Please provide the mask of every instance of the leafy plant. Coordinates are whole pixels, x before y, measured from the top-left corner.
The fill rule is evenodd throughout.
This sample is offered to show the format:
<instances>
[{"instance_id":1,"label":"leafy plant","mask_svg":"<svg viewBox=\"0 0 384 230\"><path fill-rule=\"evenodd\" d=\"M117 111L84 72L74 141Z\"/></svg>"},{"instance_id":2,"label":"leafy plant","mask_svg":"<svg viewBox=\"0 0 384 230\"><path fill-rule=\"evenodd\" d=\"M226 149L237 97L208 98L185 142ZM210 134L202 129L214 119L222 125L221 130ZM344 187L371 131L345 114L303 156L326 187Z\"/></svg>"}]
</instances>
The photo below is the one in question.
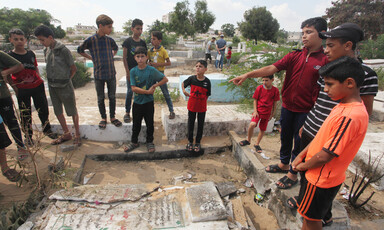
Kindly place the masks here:
<instances>
[{"instance_id":1,"label":"leafy plant","mask_svg":"<svg viewBox=\"0 0 384 230\"><path fill-rule=\"evenodd\" d=\"M180 95L180 91L175 88L170 88L169 84L168 86L168 89L172 102L176 102L179 101ZM160 88L161 87L157 87L153 95L154 97L154 101L159 102L165 103L165 98Z\"/></svg>"},{"instance_id":2,"label":"leafy plant","mask_svg":"<svg viewBox=\"0 0 384 230\"><path fill-rule=\"evenodd\" d=\"M360 52L361 58L366 59L380 59L384 58L384 34L380 34L376 40L369 39L369 40L363 42L360 47Z\"/></svg>"},{"instance_id":3,"label":"leafy plant","mask_svg":"<svg viewBox=\"0 0 384 230\"><path fill-rule=\"evenodd\" d=\"M92 79L90 78L91 74L88 70L89 68L84 65L84 63L76 62L75 61L76 68L77 66L77 71L73 78L72 77L72 81L74 88L78 88L82 87L86 85L86 83L90 82Z\"/></svg>"},{"instance_id":4,"label":"leafy plant","mask_svg":"<svg viewBox=\"0 0 384 230\"><path fill-rule=\"evenodd\" d=\"M384 68L378 68L380 69L375 69L376 73L377 73L379 88L379 90L384 90Z\"/></svg>"}]
</instances>

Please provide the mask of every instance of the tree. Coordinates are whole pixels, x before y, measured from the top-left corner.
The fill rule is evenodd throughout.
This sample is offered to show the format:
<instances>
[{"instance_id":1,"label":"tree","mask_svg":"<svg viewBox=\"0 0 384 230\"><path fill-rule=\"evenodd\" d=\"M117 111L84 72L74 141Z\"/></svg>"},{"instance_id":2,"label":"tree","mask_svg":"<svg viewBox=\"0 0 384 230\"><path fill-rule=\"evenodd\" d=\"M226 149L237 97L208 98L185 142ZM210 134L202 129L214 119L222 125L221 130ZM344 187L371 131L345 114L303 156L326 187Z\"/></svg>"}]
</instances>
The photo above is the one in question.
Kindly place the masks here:
<instances>
[{"instance_id":1,"label":"tree","mask_svg":"<svg viewBox=\"0 0 384 230\"><path fill-rule=\"evenodd\" d=\"M189 4L188 0L185 0L181 2L177 2L173 12L171 13L170 18L170 30L175 32L179 35L190 36L194 35L193 18L193 16L189 8Z\"/></svg>"},{"instance_id":2,"label":"tree","mask_svg":"<svg viewBox=\"0 0 384 230\"><path fill-rule=\"evenodd\" d=\"M209 27L213 24L215 20L215 16L211 12L207 10L207 2L204 0L200 0L196 1L195 6L195 13L192 13L189 8L189 4L188 0L185 0L181 2L177 2L173 12L171 13L170 18L169 29L179 35L188 36L193 36L196 32L200 33L204 33L208 31Z\"/></svg>"},{"instance_id":3,"label":"tree","mask_svg":"<svg viewBox=\"0 0 384 230\"><path fill-rule=\"evenodd\" d=\"M17 8L11 9L5 7L0 10L0 33L8 39L8 34L9 30L13 28L17 28L21 29L25 33L25 37L29 40L30 37L33 33L36 27L42 24L49 26L51 26L51 22L60 22L53 18L51 14L44 10L36 9L30 9L26 11ZM62 33L61 27L53 27ZM65 30L64 35L65 37Z\"/></svg>"},{"instance_id":4,"label":"tree","mask_svg":"<svg viewBox=\"0 0 384 230\"><path fill-rule=\"evenodd\" d=\"M246 38L251 39L256 41L259 40L267 40L276 41L276 34L279 29L279 23L265 7L253 7L252 9L245 11L244 16L245 21L239 22L239 28L242 34Z\"/></svg>"},{"instance_id":5,"label":"tree","mask_svg":"<svg viewBox=\"0 0 384 230\"><path fill-rule=\"evenodd\" d=\"M197 0L195 4L195 11L193 21L194 21L193 25L195 29L196 32L201 33L206 33L209 29L210 26L214 23L215 19L215 17L212 12L208 11L207 6L207 2L204 0Z\"/></svg>"},{"instance_id":6,"label":"tree","mask_svg":"<svg viewBox=\"0 0 384 230\"><path fill-rule=\"evenodd\" d=\"M66 32L61 28L61 25L60 25L56 27L53 25L48 26L53 30L55 37L56 38L64 38L66 36Z\"/></svg>"},{"instance_id":7,"label":"tree","mask_svg":"<svg viewBox=\"0 0 384 230\"><path fill-rule=\"evenodd\" d=\"M149 37L146 39L147 43L150 43L151 37L151 32L154 31L158 31L162 32L163 39L162 40L161 44L164 46L166 46L170 44L175 44L176 42L176 37L172 36L169 36L167 32L168 30L169 24L161 22L158 20L156 20L152 25L148 25L148 29Z\"/></svg>"},{"instance_id":8,"label":"tree","mask_svg":"<svg viewBox=\"0 0 384 230\"><path fill-rule=\"evenodd\" d=\"M235 28L233 24L228 23L221 26L222 33L223 32L226 36L230 37L233 37L235 33Z\"/></svg>"},{"instance_id":9,"label":"tree","mask_svg":"<svg viewBox=\"0 0 384 230\"><path fill-rule=\"evenodd\" d=\"M326 14L324 17L329 20L328 28L333 28L343 23L348 22L352 22L358 24L363 29L366 38L370 38L374 39L380 34L384 33L384 1L380 0L337 0L332 2L332 7L326 9Z\"/></svg>"},{"instance_id":10,"label":"tree","mask_svg":"<svg viewBox=\"0 0 384 230\"><path fill-rule=\"evenodd\" d=\"M133 34L133 33L131 29L132 25L132 21L134 20L130 19L128 21L123 24L123 32L128 33L131 37Z\"/></svg>"}]
</instances>

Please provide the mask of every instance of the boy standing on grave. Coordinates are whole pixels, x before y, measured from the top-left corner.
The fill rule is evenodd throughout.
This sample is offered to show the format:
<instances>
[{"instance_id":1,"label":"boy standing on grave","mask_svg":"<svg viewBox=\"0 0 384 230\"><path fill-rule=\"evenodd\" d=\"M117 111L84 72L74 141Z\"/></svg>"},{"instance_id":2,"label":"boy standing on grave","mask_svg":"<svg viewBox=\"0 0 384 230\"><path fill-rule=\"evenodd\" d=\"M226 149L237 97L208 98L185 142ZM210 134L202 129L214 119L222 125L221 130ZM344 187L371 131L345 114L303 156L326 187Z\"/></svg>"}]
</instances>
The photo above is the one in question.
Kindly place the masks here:
<instances>
[{"instance_id":1,"label":"boy standing on grave","mask_svg":"<svg viewBox=\"0 0 384 230\"><path fill-rule=\"evenodd\" d=\"M226 54L227 62L227 67L230 67L232 52L232 46L229 46L228 49L227 56Z\"/></svg>"},{"instance_id":2,"label":"boy standing on grave","mask_svg":"<svg viewBox=\"0 0 384 230\"><path fill-rule=\"evenodd\" d=\"M141 128L142 119L144 118L147 130L146 143L148 152L152 153L155 152L155 146L153 142L154 138L153 134L154 132L154 101L153 94L156 87L166 84L168 80L163 74L151 66L147 65L147 49L144 47L136 47L134 57L138 65L130 71L130 81L133 93L135 93L133 107L133 122L131 143L123 148L125 152L129 152L139 147L138 138Z\"/></svg>"},{"instance_id":3,"label":"boy standing on grave","mask_svg":"<svg viewBox=\"0 0 384 230\"><path fill-rule=\"evenodd\" d=\"M130 83L130 70L138 65L134 57L136 47L144 47L146 50L147 48L145 41L140 38L143 30L143 21L139 19L134 19L132 22L131 30L133 33L132 37L127 38L122 44L123 50L123 57L124 67L126 72L127 90L126 98L125 107L126 112L124 116L124 122L127 123L131 122L131 118L130 113L132 102L132 98L133 94Z\"/></svg>"},{"instance_id":4,"label":"boy standing on grave","mask_svg":"<svg viewBox=\"0 0 384 230\"><path fill-rule=\"evenodd\" d=\"M215 37L211 37L213 38L209 41L208 42L206 46L205 59L205 61L208 61L209 58L209 62L211 65L212 60L211 51L215 49L216 43L216 39Z\"/></svg>"},{"instance_id":5,"label":"boy standing on grave","mask_svg":"<svg viewBox=\"0 0 384 230\"><path fill-rule=\"evenodd\" d=\"M69 49L59 42L55 40L53 31L48 27L42 24L35 29L34 34L45 48L44 53L46 61L46 70L49 90L55 114L63 130L63 135L51 142L52 145L57 145L72 139L72 136L67 125L63 110L63 105L68 116L72 116L75 132L74 145L81 146L81 138L79 128L79 118L76 106L76 101L73 84L71 80L74 76L77 70L73 57Z\"/></svg>"},{"instance_id":6,"label":"boy standing on grave","mask_svg":"<svg viewBox=\"0 0 384 230\"><path fill-rule=\"evenodd\" d=\"M231 80L234 84L239 85L248 78L253 78L271 75L282 70L286 70L286 73L281 93L282 95L282 103L280 123L281 125L281 134L280 163L268 166L265 170L270 173L290 173L279 180L277 184L278 188L287 189L297 184L297 180L290 176L290 174L298 174L290 166L290 161L293 161L299 152L300 144L299 130L303 125L308 113L315 103L320 88L317 83L319 76L318 69L327 63L327 59L323 51L322 40L319 36L319 33L327 30L327 22L321 17L306 19L301 25L302 32L303 50L297 50L286 55L280 60L273 64L250 72L237 77Z\"/></svg>"},{"instance_id":7,"label":"boy standing on grave","mask_svg":"<svg viewBox=\"0 0 384 230\"><path fill-rule=\"evenodd\" d=\"M257 138L256 143L254 146L257 152L260 153L263 151L259 145L267 127L269 121L273 116L275 112L276 106L276 102L280 100L279 91L277 88L272 85L274 79L273 75L262 77L263 84L257 87L255 91L253 96L254 100L253 107L254 105L254 111L252 115L252 119L248 129L248 134L247 139L242 141L239 143L241 146L250 145L251 139L253 135L254 129L259 123L259 127L260 131Z\"/></svg>"},{"instance_id":8,"label":"boy standing on grave","mask_svg":"<svg viewBox=\"0 0 384 230\"><path fill-rule=\"evenodd\" d=\"M32 128L32 121L31 98L32 98L43 128L44 134L53 139L57 139L57 134L53 133L48 119L49 115L48 103L45 92L44 82L41 78L37 66L36 56L33 52L24 48L27 41L22 30L18 29L11 29L9 32L9 39L15 48L8 54L22 63L24 67L22 71L12 74L12 80L15 86L14 88L17 92L17 97L20 111L21 123L23 126L26 133L26 137L27 141L32 142L33 129Z\"/></svg>"},{"instance_id":9,"label":"boy standing on grave","mask_svg":"<svg viewBox=\"0 0 384 230\"><path fill-rule=\"evenodd\" d=\"M105 97L104 92L104 85L107 84L108 93L110 116L111 123L117 127L121 127L122 123L117 119L115 118L116 102L116 72L114 64L114 56L118 52L118 47L113 39L108 36L112 31L113 20L109 16L102 14L97 17L96 22L98 29L94 35L86 39L81 46L78 47L77 52L84 57L92 60L94 67L94 78L99 110L101 117L99 124L99 129L105 129L107 124L107 119L105 105L104 101ZM90 51L91 55L85 53L86 48Z\"/></svg>"},{"instance_id":10,"label":"boy standing on grave","mask_svg":"<svg viewBox=\"0 0 384 230\"><path fill-rule=\"evenodd\" d=\"M305 171L305 176L306 180L301 185L299 197L303 197L297 211L304 217L302 229L322 229L322 220L332 206L332 202L345 178L345 172L358 151L364 139L367 130L369 118L367 111L361 98L359 88L363 84L365 74L361 65L356 59L344 56L326 65L319 70L319 74L324 77L325 86L324 90L332 100L341 102L333 108L333 109L322 125L312 142L300 153L292 163L292 168L296 171Z\"/></svg>"},{"instance_id":11,"label":"boy standing on grave","mask_svg":"<svg viewBox=\"0 0 384 230\"><path fill-rule=\"evenodd\" d=\"M167 52L163 46L161 46L162 38L162 33L159 31L153 31L151 34L151 42L153 46L149 51L148 49L148 57L149 61L148 65L155 67L157 70L164 74L165 66L169 66L171 65L171 61L170 60ZM175 118L175 114L173 109L173 105L169 92L167 85L168 84L164 84L160 86L160 88L164 96L170 112L169 119L173 119Z\"/></svg>"},{"instance_id":12,"label":"boy standing on grave","mask_svg":"<svg viewBox=\"0 0 384 230\"><path fill-rule=\"evenodd\" d=\"M211 94L211 82L204 74L207 70L207 62L203 60L198 60L195 66L196 70L196 75L191 76L185 80L182 84L182 89L185 96L189 97L187 109L188 109L188 140L189 142L186 147L186 151L190 151L201 152L201 145L200 143L202 138L205 118L206 113L207 109L207 102L208 98ZM195 145L193 145L193 136L195 120L197 114L198 126L195 142ZM184 89L190 85L191 88L189 93Z\"/></svg>"}]
</instances>

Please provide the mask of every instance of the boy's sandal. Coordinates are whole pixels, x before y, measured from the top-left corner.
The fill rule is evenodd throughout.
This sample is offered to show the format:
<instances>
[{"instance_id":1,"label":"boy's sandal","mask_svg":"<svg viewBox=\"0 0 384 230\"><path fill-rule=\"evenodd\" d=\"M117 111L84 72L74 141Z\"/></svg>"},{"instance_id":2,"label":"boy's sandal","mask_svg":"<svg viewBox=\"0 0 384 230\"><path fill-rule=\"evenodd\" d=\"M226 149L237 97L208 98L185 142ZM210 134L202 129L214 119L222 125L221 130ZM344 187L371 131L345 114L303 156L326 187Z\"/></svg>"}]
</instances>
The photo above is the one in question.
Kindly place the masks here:
<instances>
[{"instance_id":1,"label":"boy's sandal","mask_svg":"<svg viewBox=\"0 0 384 230\"><path fill-rule=\"evenodd\" d=\"M186 146L186 150L189 151L193 151L193 143L188 143Z\"/></svg>"},{"instance_id":2,"label":"boy's sandal","mask_svg":"<svg viewBox=\"0 0 384 230\"><path fill-rule=\"evenodd\" d=\"M123 121L126 123L130 123L131 122L131 118L129 114L125 114L123 118Z\"/></svg>"},{"instance_id":3,"label":"boy's sandal","mask_svg":"<svg viewBox=\"0 0 384 230\"><path fill-rule=\"evenodd\" d=\"M155 145L152 143L148 143L146 144L148 152L151 153L155 152Z\"/></svg>"},{"instance_id":4,"label":"boy's sandal","mask_svg":"<svg viewBox=\"0 0 384 230\"><path fill-rule=\"evenodd\" d=\"M282 185L276 184L276 186L280 189L289 189L298 183L298 180L292 181L294 180L292 180L286 176L282 177L279 181Z\"/></svg>"},{"instance_id":5,"label":"boy's sandal","mask_svg":"<svg viewBox=\"0 0 384 230\"><path fill-rule=\"evenodd\" d=\"M247 140L243 140L239 142L240 146L243 146L250 145L250 142Z\"/></svg>"},{"instance_id":6,"label":"boy's sandal","mask_svg":"<svg viewBox=\"0 0 384 230\"><path fill-rule=\"evenodd\" d=\"M72 135L68 133L67 135L65 134L63 135L51 142L51 145L58 145L64 142L68 141L72 139Z\"/></svg>"},{"instance_id":7,"label":"boy's sandal","mask_svg":"<svg viewBox=\"0 0 384 230\"><path fill-rule=\"evenodd\" d=\"M131 143L128 145L124 146L124 152L129 152L139 147L139 144L138 143L134 144L136 143Z\"/></svg>"},{"instance_id":8,"label":"boy's sandal","mask_svg":"<svg viewBox=\"0 0 384 230\"><path fill-rule=\"evenodd\" d=\"M257 153L262 153L262 150L260 146L258 145L254 145L255 148Z\"/></svg>"},{"instance_id":9,"label":"boy's sandal","mask_svg":"<svg viewBox=\"0 0 384 230\"><path fill-rule=\"evenodd\" d=\"M295 197L291 197L286 200L285 205L287 207L292 210L294 210L298 208L297 202L298 196L293 196Z\"/></svg>"},{"instance_id":10,"label":"boy's sandal","mask_svg":"<svg viewBox=\"0 0 384 230\"><path fill-rule=\"evenodd\" d=\"M107 122L105 120L101 120L98 125L101 130L104 130L106 128Z\"/></svg>"},{"instance_id":11,"label":"boy's sandal","mask_svg":"<svg viewBox=\"0 0 384 230\"><path fill-rule=\"evenodd\" d=\"M196 143L194 146L194 151L196 152L200 152L201 150L201 144L200 143Z\"/></svg>"},{"instance_id":12,"label":"boy's sandal","mask_svg":"<svg viewBox=\"0 0 384 230\"><path fill-rule=\"evenodd\" d=\"M322 220L322 225L323 227L330 226L333 224L333 219L329 219L331 220Z\"/></svg>"},{"instance_id":13,"label":"boy's sandal","mask_svg":"<svg viewBox=\"0 0 384 230\"><path fill-rule=\"evenodd\" d=\"M265 170L265 171L269 173L288 173L289 170L284 170L279 167L278 164L274 164L276 165L271 165L267 166L269 167L269 169L268 171L266 167Z\"/></svg>"},{"instance_id":14,"label":"boy's sandal","mask_svg":"<svg viewBox=\"0 0 384 230\"><path fill-rule=\"evenodd\" d=\"M81 138L82 137L78 136L74 138L73 143L74 145L80 147L82 145Z\"/></svg>"},{"instance_id":15,"label":"boy's sandal","mask_svg":"<svg viewBox=\"0 0 384 230\"><path fill-rule=\"evenodd\" d=\"M20 180L21 176L19 172L18 173L15 169L11 169L9 168L4 172L2 173L8 180L12 182L16 182Z\"/></svg>"},{"instance_id":16,"label":"boy's sandal","mask_svg":"<svg viewBox=\"0 0 384 230\"><path fill-rule=\"evenodd\" d=\"M122 126L122 122L117 119L113 119L115 120L111 120L111 123L117 127L121 127Z\"/></svg>"},{"instance_id":17,"label":"boy's sandal","mask_svg":"<svg viewBox=\"0 0 384 230\"><path fill-rule=\"evenodd\" d=\"M17 150L18 148L18 153L17 160L19 161L23 161L29 157L29 153L27 149L24 147L19 147L18 145Z\"/></svg>"}]
</instances>

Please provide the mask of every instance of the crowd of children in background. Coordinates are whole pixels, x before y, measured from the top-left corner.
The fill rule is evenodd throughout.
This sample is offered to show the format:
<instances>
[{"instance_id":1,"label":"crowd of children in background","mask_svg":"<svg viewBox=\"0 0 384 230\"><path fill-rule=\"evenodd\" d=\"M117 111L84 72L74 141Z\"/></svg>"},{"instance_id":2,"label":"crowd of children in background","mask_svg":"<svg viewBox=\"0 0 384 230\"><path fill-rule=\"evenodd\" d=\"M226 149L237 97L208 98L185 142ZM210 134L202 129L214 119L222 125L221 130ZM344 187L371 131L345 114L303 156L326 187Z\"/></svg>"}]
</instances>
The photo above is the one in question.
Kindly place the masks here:
<instances>
[{"instance_id":1,"label":"crowd of children in background","mask_svg":"<svg viewBox=\"0 0 384 230\"><path fill-rule=\"evenodd\" d=\"M367 129L368 117L372 110L373 98L378 91L376 73L356 60L354 53L357 43L363 40L364 34L360 27L352 23L345 23L327 32L327 22L319 17L304 20L301 26L303 49L291 52L275 63L239 76L230 81L239 86L248 78L262 78L263 84L256 88L253 97L253 111L247 137L238 144L242 146L250 145L254 130L258 124L260 131L254 146L257 152L263 152L260 144L269 120L273 117L276 110L276 102L280 100L279 90L273 86L274 73L285 69L286 73L281 92L282 98L280 163L266 167L267 173L288 173L275 183L279 189L288 189L298 183L297 173L300 172L300 195L287 200L287 205L291 208L298 208L299 213L304 217L303 229L319 229L323 226L332 224L332 202L345 177L345 171L360 147ZM74 145L81 146L81 137L74 90L71 79L77 71L70 51L62 44L55 40L53 31L48 27L43 25L36 28L34 34L44 47L48 87L54 111L63 131L63 135L59 136L52 131L48 118L49 112L43 81L38 70L36 58L33 52L25 49L26 39L22 30L12 29L9 33L9 39L15 48L8 54L0 51L0 66L2 78L0 82L0 162L2 173L11 181L16 181L21 177L18 172L7 165L5 149L11 142L4 128L6 123L17 145L19 160L24 160L29 154L22 140L21 131L14 113L11 95L5 83L10 84L16 93L20 110L21 124L28 145L33 145L31 98L33 100L39 116L44 134L53 139L51 145L56 145L73 139ZM131 26L132 36L125 40L122 46L127 85L124 122L128 123L133 121L131 143L123 148L126 153L139 147L138 137L141 129L142 119L146 124L146 145L148 152L155 153L154 136L154 91L159 86L165 98L169 111L169 120L176 117L167 85L168 80L164 73L165 67L172 65L169 56L162 44L162 33L157 31L151 33L151 47L148 51L147 44L140 37L143 30L143 22L139 19L134 19ZM93 61L96 93L101 120L99 124L99 129L105 129L107 125L104 90L106 84L108 91L110 122L118 128L123 124L115 117L116 101L116 72L113 59L119 47L109 35L112 31L113 20L106 15L101 15L95 20L98 27L97 33L87 39L77 48L79 54ZM183 94L188 97L188 143L185 150L200 152L208 98L211 94L211 81L205 76L208 66L207 61L212 62L211 51L217 49L216 68L222 69L227 44L222 34L217 42L214 37L207 43L205 59L197 61L195 65L196 74L189 77L182 83ZM75 132L74 138L65 121L63 106L68 116L72 116ZM231 62L232 48L230 45L226 56L228 67ZM195 139L193 134L196 117L198 126ZM322 40L326 38L326 50L322 45ZM89 50L90 55L84 51Z\"/></svg>"}]
</instances>

